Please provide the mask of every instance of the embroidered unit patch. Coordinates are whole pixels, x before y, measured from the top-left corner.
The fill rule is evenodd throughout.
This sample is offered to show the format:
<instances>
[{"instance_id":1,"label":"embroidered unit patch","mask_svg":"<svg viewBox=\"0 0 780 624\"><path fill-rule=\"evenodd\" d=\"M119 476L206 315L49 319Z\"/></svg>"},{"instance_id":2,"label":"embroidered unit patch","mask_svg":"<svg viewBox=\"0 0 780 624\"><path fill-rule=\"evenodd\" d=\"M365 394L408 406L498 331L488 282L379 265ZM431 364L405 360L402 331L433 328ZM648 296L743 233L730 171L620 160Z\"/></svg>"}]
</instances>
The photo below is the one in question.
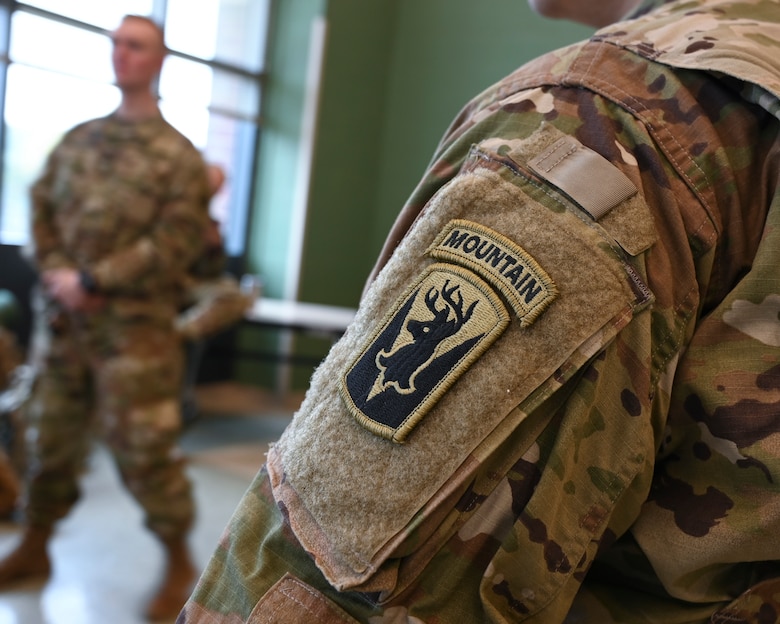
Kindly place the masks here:
<instances>
[{"instance_id":1,"label":"embroidered unit patch","mask_svg":"<svg viewBox=\"0 0 780 624\"><path fill-rule=\"evenodd\" d=\"M349 410L363 426L376 434L396 442L403 442L412 430L452 385L502 333L509 324L510 318L505 306L490 286L473 273L455 265L434 264L401 296L393 309L341 380L340 389Z\"/></svg>"},{"instance_id":2,"label":"embroidered unit patch","mask_svg":"<svg viewBox=\"0 0 780 624\"><path fill-rule=\"evenodd\" d=\"M478 223L460 219L449 222L427 250L428 254L436 259L449 261L469 268L480 275L499 290L509 302L523 327L529 326L557 296L557 290L552 280L536 261L523 248L499 233Z\"/></svg>"}]
</instances>

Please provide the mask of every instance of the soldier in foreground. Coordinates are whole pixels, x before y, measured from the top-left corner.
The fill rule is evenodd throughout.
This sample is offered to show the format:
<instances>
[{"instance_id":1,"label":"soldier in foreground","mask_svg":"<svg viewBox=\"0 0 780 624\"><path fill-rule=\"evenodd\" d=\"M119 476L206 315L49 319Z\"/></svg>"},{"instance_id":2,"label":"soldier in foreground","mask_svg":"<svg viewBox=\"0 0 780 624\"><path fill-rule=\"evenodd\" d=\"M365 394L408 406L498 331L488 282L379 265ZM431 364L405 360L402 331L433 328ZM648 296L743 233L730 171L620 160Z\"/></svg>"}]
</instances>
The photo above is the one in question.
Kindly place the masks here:
<instances>
[{"instance_id":1,"label":"soldier in foreground","mask_svg":"<svg viewBox=\"0 0 780 624\"><path fill-rule=\"evenodd\" d=\"M173 322L181 306L183 275L200 253L209 205L204 163L194 146L162 118L151 86L166 54L161 30L154 22L139 16L127 16L112 34L114 72L122 98L118 109L109 116L87 122L69 131L50 155L44 171L32 189L32 259L40 275L42 289L36 312L32 357L38 374L32 397L24 407L25 425L30 428L24 526L20 542L0 563L0 584L51 572L47 547L57 520L66 515L79 496L77 479L89 446L93 414L98 416L97 426L114 457L124 484L144 509L146 526L160 539L167 560L164 575L145 612L151 620L177 614L189 593L196 575L185 540L193 520L193 499L177 444L181 423L179 400L182 368L182 346Z\"/></svg>"},{"instance_id":2,"label":"soldier in foreground","mask_svg":"<svg viewBox=\"0 0 780 624\"><path fill-rule=\"evenodd\" d=\"M776 621L780 610L780 295L780 4L775 0L600 0L535 0L538 11L602 27L589 41L538 58L474 99L451 124L426 174L392 229L353 324L316 372L303 404L238 508L178 623L322 623L651 622L662 624Z\"/></svg>"}]
</instances>

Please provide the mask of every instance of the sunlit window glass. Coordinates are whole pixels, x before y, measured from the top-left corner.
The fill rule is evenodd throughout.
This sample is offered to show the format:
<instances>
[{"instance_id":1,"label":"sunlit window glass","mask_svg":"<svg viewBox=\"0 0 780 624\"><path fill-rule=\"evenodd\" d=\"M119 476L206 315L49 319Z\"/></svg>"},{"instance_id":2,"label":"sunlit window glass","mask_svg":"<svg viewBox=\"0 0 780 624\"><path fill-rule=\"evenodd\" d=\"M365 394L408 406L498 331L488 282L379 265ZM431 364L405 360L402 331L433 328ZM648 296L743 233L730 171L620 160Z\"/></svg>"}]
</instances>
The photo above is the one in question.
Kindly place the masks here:
<instances>
[{"instance_id":1,"label":"sunlit window glass","mask_svg":"<svg viewBox=\"0 0 780 624\"><path fill-rule=\"evenodd\" d=\"M209 160L221 166L226 171L226 182L222 191L215 197L210 206L211 215L220 222L228 253L233 256L238 256L243 251L244 237L250 199L249 192L251 187L253 155L258 136L257 126L253 123L212 112L209 119L207 152Z\"/></svg>"},{"instance_id":2,"label":"sunlit window glass","mask_svg":"<svg viewBox=\"0 0 780 624\"><path fill-rule=\"evenodd\" d=\"M160 104L160 110L167 121L183 134L208 158L208 139L209 111L205 108L198 108L179 102L173 102L162 100Z\"/></svg>"},{"instance_id":3,"label":"sunlit window glass","mask_svg":"<svg viewBox=\"0 0 780 624\"><path fill-rule=\"evenodd\" d=\"M212 68L205 64L191 61L173 56L169 56L165 61L161 75L159 88L161 99L168 101L188 104L194 107L206 107L210 104L212 88Z\"/></svg>"},{"instance_id":4,"label":"sunlit window glass","mask_svg":"<svg viewBox=\"0 0 780 624\"><path fill-rule=\"evenodd\" d=\"M166 42L169 48L204 59L212 59L240 66L252 71L262 70L262 65L269 8L269 0L168 0L166 18Z\"/></svg>"},{"instance_id":5,"label":"sunlit window glass","mask_svg":"<svg viewBox=\"0 0 780 624\"><path fill-rule=\"evenodd\" d=\"M211 105L214 109L229 110L240 116L254 118L258 116L260 101L260 86L258 82L247 80L219 69L214 69Z\"/></svg>"},{"instance_id":6,"label":"sunlit window glass","mask_svg":"<svg viewBox=\"0 0 780 624\"><path fill-rule=\"evenodd\" d=\"M230 255L242 255L259 130L262 69L270 0L124 0L33 0L0 5L0 33L10 33L7 41L0 36L0 96L4 93L2 138L3 158L0 182L0 244L25 244L29 237L29 187L41 172L47 156L66 131L82 121L110 114L121 101L111 66L111 42L108 36L126 14L159 15L161 7L165 6L163 25L169 50L158 85L161 112L168 121L194 143L206 160L224 167L228 182L211 204L212 213L220 222Z\"/></svg>"},{"instance_id":7,"label":"sunlit window glass","mask_svg":"<svg viewBox=\"0 0 780 624\"><path fill-rule=\"evenodd\" d=\"M70 18L107 29L113 29L118 25L122 17L127 14L151 15L153 6L153 0L27 0L22 4L41 9Z\"/></svg>"},{"instance_id":8,"label":"sunlit window glass","mask_svg":"<svg viewBox=\"0 0 780 624\"><path fill-rule=\"evenodd\" d=\"M173 56L169 56L164 65L160 80L160 96L165 101L186 104L195 107L211 107L245 117L257 117L259 110L259 83L242 76L211 67L205 64Z\"/></svg>"},{"instance_id":9,"label":"sunlit window glass","mask_svg":"<svg viewBox=\"0 0 780 624\"><path fill-rule=\"evenodd\" d=\"M109 39L105 36L27 13L15 12L12 17L10 47L11 61L57 72L79 76L103 82L110 82L114 79L110 63L111 47Z\"/></svg>"},{"instance_id":10,"label":"sunlit window glass","mask_svg":"<svg viewBox=\"0 0 780 624\"><path fill-rule=\"evenodd\" d=\"M29 236L29 186L41 173L47 155L67 130L80 122L109 113L119 104L119 92L112 85L90 81L21 65L11 65L8 72L4 122L5 126L4 167L0 216L0 242L8 244L24 244Z\"/></svg>"}]
</instances>

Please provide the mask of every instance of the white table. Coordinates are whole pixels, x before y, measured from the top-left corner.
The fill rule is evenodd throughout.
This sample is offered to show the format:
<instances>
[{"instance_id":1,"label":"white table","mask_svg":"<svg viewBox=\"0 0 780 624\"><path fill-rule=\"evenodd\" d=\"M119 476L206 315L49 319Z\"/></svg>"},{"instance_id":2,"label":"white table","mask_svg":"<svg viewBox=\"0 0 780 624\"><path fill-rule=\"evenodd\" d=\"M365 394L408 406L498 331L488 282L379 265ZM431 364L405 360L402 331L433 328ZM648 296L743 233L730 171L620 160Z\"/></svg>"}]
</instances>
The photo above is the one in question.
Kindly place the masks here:
<instances>
[{"instance_id":1,"label":"white table","mask_svg":"<svg viewBox=\"0 0 780 624\"><path fill-rule=\"evenodd\" d=\"M291 366L315 367L321 361L321 357L294 353L293 336L298 333L327 339L334 344L343 334L354 318L357 310L351 308L268 298L259 298L244 316L244 324L264 330L279 330L282 336L274 349L255 349L239 346L234 353L238 356L263 361L272 362L278 365L277 374L277 389L289 387L291 370Z\"/></svg>"},{"instance_id":2,"label":"white table","mask_svg":"<svg viewBox=\"0 0 780 624\"><path fill-rule=\"evenodd\" d=\"M344 333L356 315L356 310L351 308L266 298L259 298L245 314L245 321L262 326L316 334L325 334L336 340Z\"/></svg>"}]
</instances>

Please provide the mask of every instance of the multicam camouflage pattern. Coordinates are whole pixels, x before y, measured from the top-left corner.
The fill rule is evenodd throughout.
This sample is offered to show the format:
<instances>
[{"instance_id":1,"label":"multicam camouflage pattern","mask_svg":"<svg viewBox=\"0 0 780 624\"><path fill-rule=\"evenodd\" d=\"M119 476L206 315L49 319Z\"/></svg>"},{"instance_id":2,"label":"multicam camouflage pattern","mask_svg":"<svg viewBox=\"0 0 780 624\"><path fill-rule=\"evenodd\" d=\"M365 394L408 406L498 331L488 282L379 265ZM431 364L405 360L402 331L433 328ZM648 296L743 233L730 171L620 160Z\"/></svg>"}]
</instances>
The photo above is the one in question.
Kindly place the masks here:
<instances>
[{"instance_id":1,"label":"multicam camouflage pattern","mask_svg":"<svg viewBox=\"0 0 780 624\"><path fill-rule=\"evenodd\" d=\"M254 301L254 294L243 292L237 280L227 273L211 279L191 280L186 288L185 309L177 318L175 322L177 330L184 339L195 341L215 335L241 320Z\"/></svg>"},{"instance_id":2,"label":"multicam camouflage pattern","mask_svg":"<svg viewBox=\"0 0 780 624\"><path fill-rule=\"evenodd\" d=\"M99 294L105 297L105 306L95 313L68 313L41 292L35 293L35 318L31 354L37 375L31 399L23 407L25 422L29 429L29 483L25 510L30 524L49 526L67 512L79 494L76 483L92 431L102 434L114 454L126 485L144 508L148 527L162 536L179 535L191 525L193 509L189 486L176 445L181 425L179 402L182 367L182 344L173 322L183 302L185 275L200 253L207 218L208 200L204 163L194 146L160 117L140 122L126 122L112 115L74 127L52 153L42 176L33 187L33 257L39 270L66 267L88 270L95 278Z\"/></svg>"},{"instance_id":3,"label":"multicam camouflage pattern","mask_svg":"<svg viewBox=\"0 0 780 624\"><path fill-rule=\"evenodd\" d=\"M18 407L17 401L18 373L22 368L22 355L15 336L12 332L0 325L0 519L9 516L15 508L20 490L18 474L19 465L12 460L17 460L18 440L18 429L15 419L15 411Z\"/></svg>"},{"instance_id":4,"label":"multicam camouflage pattern","mask_svg":"<svg viewBox=\"0 0 780 624\"><path fill-rule=\"evenodd\" d=\"M428 171L394 226L356 320L315 374L305 402L240 505L178 622L363 622L368 624L482 622L648 622L662 624L705 622L775 622L780 612L780 512L778 432L779 376L780 149L776 91L772 81L749 84L758 74L744 69L752 57L763 75L780 76L780 56L765 47L780 23L777 0L701 1L666 2L660 14L643 5L639 20L604 30L591 41L547 55L518 70L470 103L449 129ZM491 228L500 218L523 218L534 234L513 234L558 285L558 296L527 332L529 342L539 337L561 308L582 301L570 324L602 315L606 324L585 340L559 330L548 335L547 350L567 351L559 366L529 394L520 395L515 371L537 373L520 343L516 358L498 356L519 330L516 320L444 396L400 446L360 428L338 399L338 380L415 275L432 261L426 254L458 201L469 207L464 189L478 177L474 205L489 195L495 206L472 218ZM568 135L607 159L634 184L652 219L655 242L648 246L640 221L620 219L621 205L595 223L528 164L546 128ZM632 287L624 317L594 306L594 291L572 289L579 271L591 271L593 257L603 257ZM652 34L670 24L691 46L649 45L669 39ZM569 215L581 220L572 237L549 236ZM685 56L709 48L713 54L688 67ZM442 422L451 426L451 437L443 444L436 434ZM576 251L589 232L602 239ZM461 439L464 428L474 439L470 447ZM454 447L468 451L448 462ZM456 467L438 475L430 466ZM473 418L457 410L466 403ZM433 310L439 293L429 291Z\"/></svg>"},{"instance_id":5,"label":"multicam camouflage pattern","mask_svg":"<svg viewBox=\"0 0 780 624\"><path fill-rule=\"evenodd\" d=\"M160 117L136 123L126 122L113 115L79 125L70 131L50 156L43 175L33 187L32 231L36 264L40 270L62 267L89 268L102 293L138 298L153 294L156 301L179 303L181 276L198 258L207 224L208 191L205 179L205 164L191 143Z\"/></svg>"},{"instance_id":6,"label":"multicam camouflage pattern","mask_svg":"<svg viewBox=\"0 0 780 624\"><path fill-rule=\"evenodd\" d=\"M4 391L10 384L14 371L22 362L20 351L15 337L13 333L0 325L0 392Z\"/></svg>"},{"instance_id":7,"label":"multicam camouflage pattern","mask_svg":"<svg viewBox=\"0 0 780 624\"><path fill-rule=\"evenodd\" d=\"M240 320L259 294L254 292L244 292L236 279L226 271L227 258L218 221L209 219L204 239L205 243L203 251L188 271L183 285L184 293L184 309L176 320L177 330L185 340L196 341L206 338L226 329Z\"/></svg>"}]
</instances>

